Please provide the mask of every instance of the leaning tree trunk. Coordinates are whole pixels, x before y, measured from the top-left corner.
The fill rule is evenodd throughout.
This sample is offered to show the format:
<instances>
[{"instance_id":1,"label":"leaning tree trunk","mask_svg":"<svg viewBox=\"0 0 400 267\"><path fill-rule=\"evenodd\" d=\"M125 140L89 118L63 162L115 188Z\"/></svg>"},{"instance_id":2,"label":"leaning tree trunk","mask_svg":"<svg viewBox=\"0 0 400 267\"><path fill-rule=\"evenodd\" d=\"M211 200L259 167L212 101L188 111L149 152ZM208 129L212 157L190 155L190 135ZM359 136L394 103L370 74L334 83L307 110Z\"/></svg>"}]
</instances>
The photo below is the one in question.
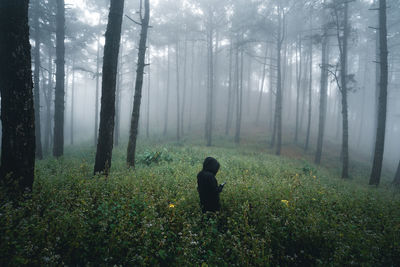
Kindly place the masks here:
<instances>
[{"instance_id":1,"label":"leaning tree trunk","mask_svg":"<svg viewBox=\"0 0 400 267\"><path fill-rule=\"evenodd\" d=\"M36 123L35 131L36 153L36 159L42 159L43 157L42 147L41 140L41 135L40 104L40 88L39 83L40 83L39 79L40 69L40 47L41 43L40 36L40 24L39 20L40 6L40 2L35 0L35 11L34 26L35 30L34 37L35 41L34 56L34 97L35 119L35 125Z\"/></svg>"},{"instance_id":2,"label":"leaning tree trunk","mask_svg":"<svg viewBox=\"0 0 400 267\"><path fill-rule=\"evenodd\" d=\"M111 2L107 28L105 36L105 42L102 75L102 94L101 101L100 120L98 140L94 170L94 174L101 173L108 175L111 164L113 142L115 111L115 104L116 82L119 48L121 36L121 28L124 5L124 0L115 0Z\"/></svg>"},{"instance_id":3,"label":"leaning tree trunk","mask_svg":"<svg viewBox=\"0 0 400 267\"><path fill-rule=\"evenodd\" d=\"M316 153L315 158L315 163L320 165L322 154L323 142L325 129L325 125L327 109L327 97L328 75L328 71L327 71L329 59L328 34L326 25L324 27L324 31L322 39L322 61L321 66L320 89L320 98L319 117L318 136Z\"/></svg>"},{"instance_id":4,"label":"leaning tree trunk","mask_svg":"<svg viewBox=\"0 0 400 267\"><path fill-rule=\"evenodd\" d=\"M31 67L31 47L29 41L28 12L28 5L29 1L24 0L18 1L1 1L0 8L0 43L0 57L2 61L0 65L1 121L2 119L2 138L1 153L0 184L6 191L11 200L20 197L26 188L32 189L34 178L35 150L35 120L34 110L32 74Z\"/></svg>"},{"instance_id":5,"label":"leaning tree trunk","mask_svg":"<svg viewBox=\"0 0 400 267\"><path fill-rule=\"evenodd\" d=\"M385 140L386 119L387 107L387 98L388 76L388 60L387 37L386 12L386 0L379 0L379 33L380 55L380 90L379 95L378 118L378 125L376 134L376 138L374 158L372 170L369 183L371 185L379 185L381 174L384 150Z\"/></svg>"},{"instance_id":6,"label":"leaning tree trunk","mask_svg":"<svg viewBox=\"0 0 400 267\"><path fill-rule=\"evenodd\" d=\"M65 92L64 93L65 74L65 46L64 42L65 36L65 11L64 0L57 0L56 30L56 73L56 81L55 100L54 123L54 135L53 154L55 157L59 157L63 155L64 147L64 98Z\"/></svg>"},{"instance_id":7,"label":"leaning tree trunk","mask_svg":"<svg viewBox=\"0 0 400 267\"><path fill-rule=\"evenodd\" d=\"M145 0L145 9L144 18L141 18L141 29L139 46L137 71L135 87L134 105L133 108L131 122L130 134L127 152L127 164L130 166L135 167L135 158L136 142L137 138L140 109L141 98L143 82L143 76L145 64L146 47L147 33L149 22L150 13L149 0Z\"/></svg>"}]
</instances>

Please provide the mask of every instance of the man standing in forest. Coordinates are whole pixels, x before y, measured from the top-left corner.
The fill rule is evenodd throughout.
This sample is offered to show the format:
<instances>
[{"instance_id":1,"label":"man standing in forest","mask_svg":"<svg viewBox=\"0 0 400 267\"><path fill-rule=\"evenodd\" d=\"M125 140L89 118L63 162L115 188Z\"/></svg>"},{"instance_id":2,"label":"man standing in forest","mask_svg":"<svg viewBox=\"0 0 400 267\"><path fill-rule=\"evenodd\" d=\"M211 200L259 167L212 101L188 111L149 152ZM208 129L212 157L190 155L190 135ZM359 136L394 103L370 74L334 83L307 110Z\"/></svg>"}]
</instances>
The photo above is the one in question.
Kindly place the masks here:
<instances>
[{"instance_id":1,"label":"man standing in forest","mask_svg":"<svg viewBox=\"0 0 400 267\"><path fill-rule=\"evenodd\" d=\"M221 193L225 184L225 183L218 185L218 183L215 176L219 169L220 165L216 159L211 157L207 157L204 161L203 168L199 173L197 177L198 188L197 189L199 194L202 211L204 213L207 211L215 212L220 210L219 193Z\"/></svg>"}]
</instances>

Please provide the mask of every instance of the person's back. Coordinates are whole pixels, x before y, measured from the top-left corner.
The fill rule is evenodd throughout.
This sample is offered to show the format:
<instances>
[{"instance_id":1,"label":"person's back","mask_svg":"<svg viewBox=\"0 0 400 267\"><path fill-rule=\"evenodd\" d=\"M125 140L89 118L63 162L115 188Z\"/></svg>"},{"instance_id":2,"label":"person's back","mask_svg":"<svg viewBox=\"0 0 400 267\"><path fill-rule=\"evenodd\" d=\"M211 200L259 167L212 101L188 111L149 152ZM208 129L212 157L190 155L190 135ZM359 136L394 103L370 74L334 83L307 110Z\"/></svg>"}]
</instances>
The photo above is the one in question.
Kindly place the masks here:
<instances>
[{"instance_id":1,"label":"person's back","mask_svg":"<svg viewBox=\"0 0 400 267\"><path fill-rule=\"evenodd\" d=\"M203 169L199 172L197 176L198 190L200 198L200 202L201 206L203 212L210 211L216 212L215 211L220 211L219 194L222 191L223 185L218 186L218 183L215 176L219 169L220 165L217 160L211 157L207 157L203 164Z\"/></svg>"}]
</instances>

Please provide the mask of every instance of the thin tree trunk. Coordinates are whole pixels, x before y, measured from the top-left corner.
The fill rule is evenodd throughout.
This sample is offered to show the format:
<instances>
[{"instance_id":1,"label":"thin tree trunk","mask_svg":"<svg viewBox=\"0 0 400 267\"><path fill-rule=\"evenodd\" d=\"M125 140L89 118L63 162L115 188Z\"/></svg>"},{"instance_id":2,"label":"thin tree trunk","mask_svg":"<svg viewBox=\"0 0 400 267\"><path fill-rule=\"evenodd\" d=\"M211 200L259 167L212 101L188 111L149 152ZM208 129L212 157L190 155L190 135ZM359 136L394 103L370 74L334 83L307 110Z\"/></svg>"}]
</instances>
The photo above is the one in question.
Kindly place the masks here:
<instances>
[{"instance_id":1,"label":"thin tree trunk","mask_svg":"<svg viewBox=\"0 0 400 267\"><path fill-rule=\"evenodd\" d=\"M64 0L57 0L56 30L56 69L57 67L56 76L55 105L54 120L54 135L53 156L57 157L57 158L63 155L64 147L64 99L65 91L64 93L65 73L65 47L64 43L65 35L65 11Z\"/></svg>"},{"instance_id":2,"label":"thin tree trunk","mask_svg":"<svg viewBox=\"0 0 400 267\"><path fill-rule=\"evenodd\" d=\"M302 71L302 41L302 37L300 34L296 52L296 118L295 135L294 142L296 143L298 142L299 124L299 112L300 92L301 83Z\"/></svg>"},{"instance_id":3,"label":"thin tree trunk","mask_svg":"<svg viewBox=\"0 0 400 267\"><path fill-rule=\"evenodd\" d=\"M105 41L103 62L102 75L102 91L100 117L99 133L94 170L94 174L98 173L102 173L107 176L111 166L113 143L115 112L115 104L116 82L119 49L121 36L121 32L122 18L124 6L124 0L115 0L111 2L107 28L105 36Z\"/></svg>"},{"instance_id":4,"label":"thin tree trunk","mask_svg":"<svg viewBox=\"0 0 400 267\"><path fill-rule=\"evenodd\" d=\"M179 41L177 41L175 45L176 45L175 53L176 57L176 83L177 101L177 129L176 136L178 143L180 140L180 88L179 69Z\"/></svg>"},{"instance_id":5,"label":"thin tree trunk","mask_svg":"<svg viewBox=\"0 0 400 267\"><path fill-rule=\"evenodd\" d=\"M187 40L185 36L184 47L184 55L183 74L183 93L182 100L181 117L181 124L180 122L181 130L181 134L183 137L184 133L184 119L185 109L186 95L187 87L186 89L187 81L187 75L186 77L187 69Z\"/></svg>"},{"instance_id":6,"label":"thin tree trunk","mask_svg":"<svg viewBox=\"0 0 400 267\"><path fill-rule=\"evenodd\" d=\"M206 136L207 146L212 146L212 137L213 117L213 104L214 98L213 100L214 82L214 71L213 64L214 66L213 53L213 40L212 17L212 13L210 10L209 15L207 43L208 49L208 82L207 107L206 116Z\"/></svg>"},{"instance_id":7,"label":"thin tree trunk","mask_svg":"<svg viewBox=\"0 0 400 267\"><path fill-rule=\"evenodd\" d=\"M168 122L169 102L170 84L170 47L168 44L167 51L167 72L166 91L166 102L165 111L163 136L166 136L167 132Z\"/></svg>"},{"instance_id":8,"label":"thin tree trunk","mask_svg":"<svg viewBox=\"0 0 400 267\"><path fill-rule=\"evenodd\" d=\"M309 90L308 109L308 115L307 132L306 137L305 150L307 151L309 147L310 132L311 128L312 108L312 93L313 73L312 69L313 63L313 54L312 37L310 40L310 45L309 50L310 48L310 53L309 70L310 68L309 75Z\"/></svg>"},{"instance_id":9,"label":"thin tree trunk","mask_svg":"<svg viewBox=\"0 0 400 267\"><path fill-rule=\"evenodd\" d=\"M322 155L323 143L325 129L325 125L327 109L327 98L328 76L328 71L327 71L329 60L328 32L327 26L324 26L324 32L322 38L322 51L321 60L322 58L321 66L320 89L320 98L319 119L318 134L317 147L315 159L315 164L320 164Z\"/></svg>"},{"instance_id":10,"label":"thin tree trunk","mask_svg":"<svg viewBox=\"0 0 400 267\"><path fill-rule=\"evenodd\" d=\"M257 127L259 123L260 111L262 102L262 98L264 89L265 76L266 72L266 65L268 54L268 45L266 44L264 60L263 65L262 77L261 81L260 90L258 101L257 109L256 122Z\"/></svg>"},{"instance_id":11,"label":"thin tree trunk","mask_svg":"<svg viewBox=\"0 0 400 267\"><path fill-rule=\"evenodd\" d=\"M97 58L96 63L97 61L96 70L96 83L95 102L95 116L94 135L94 145L97 146L98 136L98 127L99 107L99 89L100 69L100 37L98 37L97 42Z\"/></svg>"},{"instance_id":12,"label":"thin tree trunk","mask_svg":"<svg viewBox=\"0 0 400 267\"><path fill-rule=\"evenodd\" d=\"M348 141L349 137L348 130L349 132L348 125L348 106L347 93L348 95L347 88L347 57L348 29L348 4L346 1L345 5L344 18L344 28L342 44L341 61L341 68L342 100L342 113L343 117L342 126L342 157L343 163L342 178L349 178L349 160Z\"/></svg>"},{"instance_id":13,"label":"thin tree trunk","mask_svg":"<svg viewBox=\"0 0 400 267\"><path fill-rule=\"evenodd\" d=\"M379 185L381 176L383 158L385 141L386 118L387 108L387 98L388 76L388 51L387 44L386 5L386 0L379 0L379 27L380 61L380 88L379 97L378 120L378 125L376 135L375 151L372 170L369 183L371 185Z\"/></svg>"},{"instance_id":14,"label":"thin tree trunk","mask_svg":"<svg viewBox=\"0 0 400 267\"><path fill-rule=\"evenodd\" d=\"M35 131L36 153L36 159L42 159L43 157L41 138L41 131L40 108L40 87L39 83L40 83L39 77L40 71L40 48L41 44L40 35L41 34L40 27L39 17L40 11L40 2L35 0L35 9L34 26L35 30L34 37L35 41L34 56L34 61L35 65L34 70L34 97L35 119Z\"/></svg>"},{"instance_id":15,"label":"thin tree trunk","mask_svg":"<svg viewBox=\"0 0 400 267\"><path fill-rule=\"evenodd\" d=\"M46 99L46 122L45 127L44 146L44 150L47 154L49 152L51 140L51 124L52 118L51 113L51 109L53 97L53 65L52 50L51 46L49 46L48 57L49 55L48 62L48 71L49 69L48 77L48 81Z\"/></svg>"},{"instance_id":16,"label":"thin tree trunk","mask_svg":"<svg viewBox=\"0 0 400 267\"><path fill-rule=\"evenodd\" d=\"M194 65L195 60L194 45L196 43L192 42L191 55L192 64L191 65L191 69L190 94L189 112L189 116L188 131L191 131L192 121L191 123L192 117L192 105L193 99L194 81Z\"/></svg>"},{"instance_id":17,"label":"thin tree trunk","mask_svg":"<svg viewBox=\"0 0 400 267\"><path fill-rule=\"evenodd\" d=\"M244 47L240 47L240 79L239 77L239 72L237 78L238 79L240 80L236 81L238 82L237 88L237 116L235 138L235 143L240 143L241 122L242 118L243 104L243 79L244 61L243 63L244 54L243 49L244 51Z\"/></svg>"},{"instance_id":18,"label":"thin tree trunk","mask_svg":"<svg viewBox=\"0 0 400 267\"><path fill-rule=\"evenodd\" d=\"M22 1L2 1L0 11L0 53L0 57L2 61L0 65L0 83L1 105L2 135L0 176L0 184L11 201L21 197L26 189L31 190L34 179L35 155L35 125L34 102L31 63L31 47L29 41L28 12L29 1L26 0Z\"/></svg>"},{"instance_id":19,"label":"thin tree trunk","mask_svg":"<svg viewBox=\"0 0 400 267\"><path fill-rule=\"evenodd\" d=\"M124 45L120 44L120 52L118 66L117 77L116 98L115 120L115 127L114 140L115 146L119 146L120 128L120 123L121 97L121 93L123 81L123 46Z\"/></svg>"},{"instance_id":20,"label":"thin tree trunk","mask_svg":"<svg viewBox=\"0 0 400 267\"><path fill-rule=\"evenodd\" d=\"M145 6L144 18L141 21L141 29L139 46L137 71L135 89L134 105L133 107L131 123L130 134L127 153L127 162L129 166L135 167L135 156L137 135L138 131L138 127L140 111L140 106L142 90L143 80L143 76L145 64L147 33L149 23L150 11L149 0L144 0ZM140 13L142 12L140 9Z\"/></svg>"},{"instance_id":21,"label":"thin tree trunk","mask_svg":"<svg viewBox=\"0 0 400 267\"><path fill-rule=\"evenodd\" d=\"M228 77L229 75L228 82L228 94L227 113L226 120L225 135L228 135L231 127L232 119L233 101L232 82L232 62L233 42L231 38L230 42L229 55L229 62Z\"/></svg>"},{"instance_id":22,"label":"thin tree trunk","mask_svg":"<svg viewBox=\"0 0 400 267\"><path fill-rule=\"evenodd\" d=\"M149 132L150 114L150 99L151 81L151 77L150 73L151 69L149 64L148 71L148 80L147 85L148 89L147 92L147 104L146 109L147 107L146 124L146 137L149 138ZM150 62L150 47L148 50L148 59Z\"/></svg>"},{"instance_id":23,"label":"thin tree trunk","mask_svg":"<svg viewBox=\"0 0 400 267\"><path fill-rule=\"evenodd\" d=\"M71 95L71 118L70 135L71 140L70 138L71 145L75 144L74 143L74 97L75 91L74 93L75 81L75 61L73 61L72 72L72 78Z\"/></svg>"}]
</instances>

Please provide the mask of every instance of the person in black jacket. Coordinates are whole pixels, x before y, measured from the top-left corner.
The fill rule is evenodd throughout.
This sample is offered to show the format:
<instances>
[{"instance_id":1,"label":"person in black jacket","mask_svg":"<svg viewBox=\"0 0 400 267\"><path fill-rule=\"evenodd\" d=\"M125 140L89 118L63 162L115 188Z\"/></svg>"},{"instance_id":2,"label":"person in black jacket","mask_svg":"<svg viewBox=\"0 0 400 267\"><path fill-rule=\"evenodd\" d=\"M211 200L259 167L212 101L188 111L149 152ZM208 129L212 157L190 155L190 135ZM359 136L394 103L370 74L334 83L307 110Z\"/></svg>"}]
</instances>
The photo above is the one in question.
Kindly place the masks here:
<instances>
[{"instance_id":1,"label":"person in black jacket","mask_svg":"<svg viewBox=\"0 0 400 267\"><path fill-rule=\"evenodd\" d=\"M219 169L220 165L217 160L211 157L207 157L204 161L203 165L203 169L198 173L197 178L198 187L197 188L199 195L200 199L200 203L203 213L207 211L215 212L220 210L219 193L222 191L224 184L219 185L215 177Z\"/></svg>"}]
</instances>

